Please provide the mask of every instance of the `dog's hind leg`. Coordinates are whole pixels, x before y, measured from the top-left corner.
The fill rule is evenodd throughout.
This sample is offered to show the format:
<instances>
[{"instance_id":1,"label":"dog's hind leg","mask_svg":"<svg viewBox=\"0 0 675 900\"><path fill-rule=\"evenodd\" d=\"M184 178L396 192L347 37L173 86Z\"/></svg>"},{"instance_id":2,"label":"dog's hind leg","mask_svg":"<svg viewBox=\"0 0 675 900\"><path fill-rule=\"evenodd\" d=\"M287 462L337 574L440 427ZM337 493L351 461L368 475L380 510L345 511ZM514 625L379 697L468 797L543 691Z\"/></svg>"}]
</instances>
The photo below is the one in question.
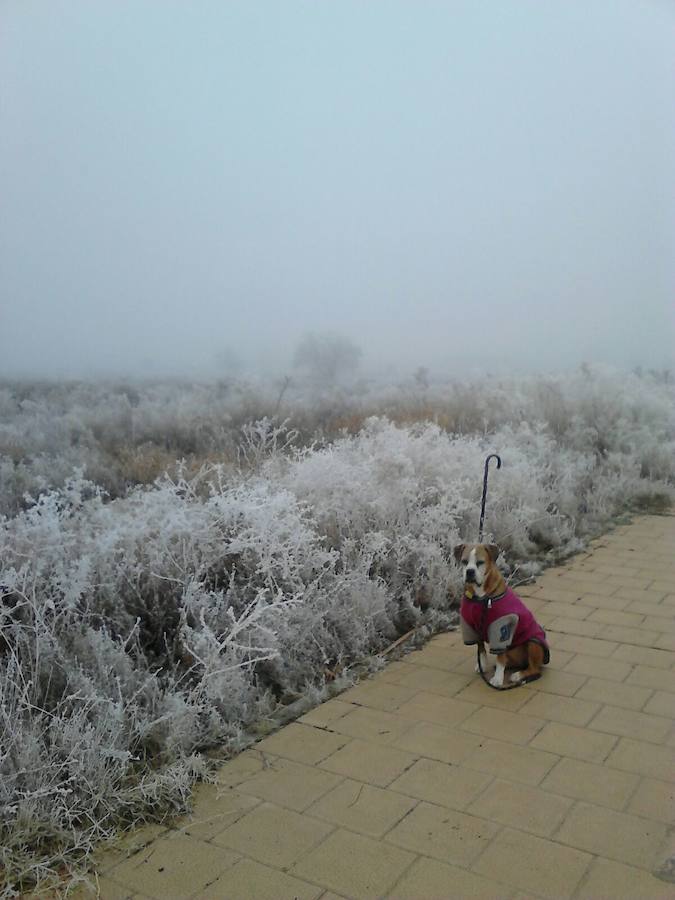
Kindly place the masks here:
<instances>
[{"instance_id":1,"label":"dog's hind leg","mask_svg":"<svg viewBox=\"0 0 675 900\"><path fill-rule=\"evenodd\" d=\"M521 671L514 672L511 677L511 682L520 682L531 679L533 680L541 675L541 669L544 662L544 649L541 644L535 641L529 641L527 645L527 659L528 663L527 668Z\"/></svg>"}]
</instances>

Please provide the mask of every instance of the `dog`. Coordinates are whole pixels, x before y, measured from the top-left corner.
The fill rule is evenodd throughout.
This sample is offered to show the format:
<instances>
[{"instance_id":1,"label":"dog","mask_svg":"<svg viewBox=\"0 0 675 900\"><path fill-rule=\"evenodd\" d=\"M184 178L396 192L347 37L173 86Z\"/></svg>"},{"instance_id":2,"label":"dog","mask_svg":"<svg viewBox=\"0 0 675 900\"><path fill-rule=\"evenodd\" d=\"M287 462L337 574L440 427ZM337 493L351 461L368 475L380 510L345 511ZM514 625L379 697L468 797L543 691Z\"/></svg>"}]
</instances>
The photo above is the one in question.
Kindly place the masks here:
<instances>
[{"instance_id":1,"label":"dog","mask_svg":"<svg viewBox=\"0 0 675 900\"><path fill-rule=\"evenodd\" d=\"M482 670L488 670L487 643L491 654L497 655L495 671L489 683L495 688L503 688L506 669L514 669L510 677L511 684L540 678L542 666L549 663L550 653L545 632L523 602L507 585L496 564L500 549L494 544L461 544L453 549L455 560L463 567L464 591L460 607L460 617L463 641L467 645L478 645ZM481 671L477 664L476 671Z\"/></svg>"}]
</instances>

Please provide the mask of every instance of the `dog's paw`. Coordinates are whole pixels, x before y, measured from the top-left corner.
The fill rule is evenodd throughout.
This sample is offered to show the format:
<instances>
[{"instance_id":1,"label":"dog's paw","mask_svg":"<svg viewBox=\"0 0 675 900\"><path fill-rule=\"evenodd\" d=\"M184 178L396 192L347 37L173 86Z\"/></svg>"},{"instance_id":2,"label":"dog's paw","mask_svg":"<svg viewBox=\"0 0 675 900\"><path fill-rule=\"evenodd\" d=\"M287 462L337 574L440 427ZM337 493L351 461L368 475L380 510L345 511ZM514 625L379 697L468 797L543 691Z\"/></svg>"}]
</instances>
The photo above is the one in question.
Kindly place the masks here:
<instances>
[{"instance_id":1,"label":"dog's paw","mask_svg":"<svg viewBox=\"0 0 675 900\"><path fill-rule=\"evenodd\" d=\"M493 687L498 688L503 687L503 673L499 674L495 673L489 682Z\"/></svg>"},{"instance_id":2,"label":"dog's paw","mask_svg":"<svg viewBox=\"0 0 675 900\"><path fill-rule=\"evenodd\" d=\"M510 682L515 683L520 683L523 677L523 675L521 671L516 671L511 674Z\"/></svg>"}]
</instances>

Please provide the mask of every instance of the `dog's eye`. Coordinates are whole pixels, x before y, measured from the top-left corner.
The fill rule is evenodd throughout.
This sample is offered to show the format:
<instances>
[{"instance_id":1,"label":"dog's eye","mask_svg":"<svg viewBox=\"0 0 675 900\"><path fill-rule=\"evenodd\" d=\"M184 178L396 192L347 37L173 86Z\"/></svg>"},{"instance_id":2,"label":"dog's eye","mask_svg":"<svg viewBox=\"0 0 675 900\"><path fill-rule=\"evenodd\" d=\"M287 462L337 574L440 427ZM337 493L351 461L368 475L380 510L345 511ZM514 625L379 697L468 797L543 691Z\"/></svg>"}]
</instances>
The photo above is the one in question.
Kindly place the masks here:
<instances>
[{"instance_id":1,"label":"dog's eye","mask_svg":"<svg viewBox=\"0 0 675 900\"><path fill-rule=\"evenodd\" d=\"M477 560L477 566L482 566L486 563L482 560Z\"/></svg>"},{"instance_id":2,"label":"dog's eye","mask_svg":"<svg viewBox=\"0 0 675 900\"><path fill-rule=\"evenodd\" d=\"M462 559L461 564L464 566L468 565L468 559Z\"/></svg>"}]
</instances>

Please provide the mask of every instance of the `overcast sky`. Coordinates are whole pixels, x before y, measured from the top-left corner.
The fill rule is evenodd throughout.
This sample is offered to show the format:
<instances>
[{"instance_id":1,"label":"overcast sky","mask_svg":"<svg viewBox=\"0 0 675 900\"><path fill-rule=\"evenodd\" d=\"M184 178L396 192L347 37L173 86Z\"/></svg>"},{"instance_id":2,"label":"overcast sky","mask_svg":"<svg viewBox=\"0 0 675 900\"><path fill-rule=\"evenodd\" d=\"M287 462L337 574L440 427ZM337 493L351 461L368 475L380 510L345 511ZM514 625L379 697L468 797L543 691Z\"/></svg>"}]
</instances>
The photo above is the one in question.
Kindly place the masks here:
<instances>
[{"instance_id":1,"label":"overcast sky","mask_svg":"<svg viewBox=\"0 0 675 900\"><path fill-rule=\"evenodd\" d=\"M675 53L675 3L670 0L511 0L246 2L165 0L2 0L0 6L0 375L162 374L216 371L218 354L232 352L251 370L286 370L303 331L338 331L362 345L365 363L408 371L419 364L448 371L551 370L589 360L621 365L671 366L675 333Z\"/></svg>"}]
</instances>

